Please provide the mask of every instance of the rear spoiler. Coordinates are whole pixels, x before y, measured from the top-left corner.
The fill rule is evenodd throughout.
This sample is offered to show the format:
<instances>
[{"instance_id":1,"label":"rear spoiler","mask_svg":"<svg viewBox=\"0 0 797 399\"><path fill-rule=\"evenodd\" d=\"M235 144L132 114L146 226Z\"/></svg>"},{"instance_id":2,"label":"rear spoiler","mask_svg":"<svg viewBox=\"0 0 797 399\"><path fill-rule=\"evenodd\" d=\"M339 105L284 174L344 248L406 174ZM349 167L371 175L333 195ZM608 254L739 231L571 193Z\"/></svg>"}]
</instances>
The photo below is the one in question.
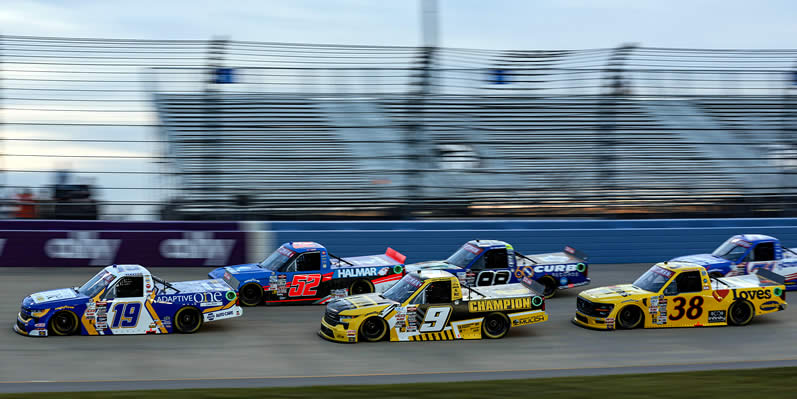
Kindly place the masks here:
<instances>
[{"instance_id":1,"label":"rear spoiler","mask_svg":"<svg viewBox=\"0 0 797 399\"><path fill-rule=\"evenodd\" d=\"M529 277L525 277L520 280L521 284L530 290L535 294L541 297L544 297L545 286Z\"/></svg>"},{"instance_id":2,"label":"rear spoiler","mask_svg":"<svg viewBox=\"0 0 797 399\"><path fill-rule=\"evenodd\" d=\"M393 249L389 247L388 247L386 251L385 255L403 265L407 257L404 255Z\"/></svg>"},{"instance_id":3,"label":"rear spoiler","mask_svg":"<svg viewBox=\"0 0 797 399\"><path fill-rule=\"evenodd\" d=\"M588 261L588 256L584 253L569 246L565 246L563 251L584 261Z\"/></svg>"},{"instance_id":4,"label":"rear spoiler","mask_svg":"<svg viewBox=\"0 0 797 399\"><path fill-rule=\"evenodd\" d=\"M756 273L759 277L759 279L763 278L763 279L772 281L777 284L781 285L785 284L785 276L778 274L766 269L761 268L756 270Z\"/></svg>"}]
</instances>

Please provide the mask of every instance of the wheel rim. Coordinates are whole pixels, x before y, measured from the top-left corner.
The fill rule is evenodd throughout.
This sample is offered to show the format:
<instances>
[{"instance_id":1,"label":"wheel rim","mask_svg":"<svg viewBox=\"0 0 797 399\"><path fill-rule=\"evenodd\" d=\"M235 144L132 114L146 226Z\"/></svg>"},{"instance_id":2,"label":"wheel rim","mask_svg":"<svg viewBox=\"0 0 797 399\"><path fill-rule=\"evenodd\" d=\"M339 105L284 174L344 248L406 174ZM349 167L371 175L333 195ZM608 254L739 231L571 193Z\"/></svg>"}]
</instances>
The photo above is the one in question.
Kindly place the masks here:
<instances>
[{"instance_id":1,"label":"wheel rim","mask_svg":"<svg viewBox=\"0 0 797 399\"><path fill-rule=\"evenodd\" d=\"M506 321L499 317L492 317L486 320L486 329L489 335L494 336L500 335L504 332L506 325Z\"/></svg>"},{"instance_id":2,"label":"wheel rim","mask_svg":"<svg viewBox=\"0 0 797 399\"><path fill-rule=\"evenodd\" d=\"M258 290L256 286L250 284L243 287L241 294L242 302L248 305L256 305L259 301L258 294Z\"/></svg>"},{"instance_id":3,"label":"wheel rim","mask_svg":"<svg viewBox=\"0 0 797 399\"><path fill-rule=\"evenodd\" d=\"M641 316L634 309L630 308L626 308L621 311L620 316L620 323L622 327L627 328L633 328L637 326L640 320Z\"/></svg>"},{"instance_id":4,"label":"wheel rim","mask_svg":"<svg viewBox=\"0 0 797 399\"><path fill-rule=\"evenodd\" d=\"M378 339L383 333L383 327L382 323L377 320L372 318L365 321L363 325L363 334L366 338L371 339Z\"/></svg>"},{"instance_id":5,"label":"wheel rim","mask_svg":"<svg viewBox=\"0 0 797 399\"><path fill-rule=\"evenodd\" d=\"M54 329L60 334L69 334L74 330L75 326L75 321L73 317L68 313L64 312L60 313L54 317L53 324Z\"/></svg>"},{"instance_id":6,"label":"wheel rim","mask_svg":"<svg viewBox=\"0 0 797 399\"><path fill-rule=\"evenodd\" d=\"M750 309L748 305L744 303L738 303L733 306L731 313L734 323L739 324L746 322L750 317Z\"/></svg>"},{"instance_id":7,"label":"wheel rim","mask_svg":"<svg viewBox=\"0 0 797 399\"><path fill-rule=\"evenodd\" d=\"M547 298L548 298L552 297L555 293L557 287L556 287L555 283L552 278L548 277L544 279L544 283L543 284L545 288L543 295Z\"/></svg>"},{"instance_id":8,"label":"wheel rim","mask_svg":"<svg viewBox=\"0 0 797 399\"><path fill-rule=\"evenodd\" d=\"M371 292L370 287L367 283L359 281L353 284L351 288L351 295L361 294L365 293L369 293Z\"/></svg>"}]
</instances>

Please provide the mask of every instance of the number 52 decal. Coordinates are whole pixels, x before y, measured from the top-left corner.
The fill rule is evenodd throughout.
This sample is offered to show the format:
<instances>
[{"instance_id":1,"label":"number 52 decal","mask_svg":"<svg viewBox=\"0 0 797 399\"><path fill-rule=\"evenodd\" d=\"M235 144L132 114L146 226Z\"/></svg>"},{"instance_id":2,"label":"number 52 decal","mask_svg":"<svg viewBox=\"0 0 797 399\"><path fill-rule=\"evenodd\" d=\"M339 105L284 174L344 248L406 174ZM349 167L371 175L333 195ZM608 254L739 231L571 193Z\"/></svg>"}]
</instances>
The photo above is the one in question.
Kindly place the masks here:
<instances>
[{"instance_id":1,"label":"number 52 decal","mask_svg":"<svg viewBox=\"0 0 797 399\"><path fill-rule=\"evenodd\" d=\"M452 308L449 306L438 306L436 307L431 307L427 309L423 322L420 327L419 331L423 333L430 332L438 332L443 330L448 323Z\"/></svg>"}]
</instances>

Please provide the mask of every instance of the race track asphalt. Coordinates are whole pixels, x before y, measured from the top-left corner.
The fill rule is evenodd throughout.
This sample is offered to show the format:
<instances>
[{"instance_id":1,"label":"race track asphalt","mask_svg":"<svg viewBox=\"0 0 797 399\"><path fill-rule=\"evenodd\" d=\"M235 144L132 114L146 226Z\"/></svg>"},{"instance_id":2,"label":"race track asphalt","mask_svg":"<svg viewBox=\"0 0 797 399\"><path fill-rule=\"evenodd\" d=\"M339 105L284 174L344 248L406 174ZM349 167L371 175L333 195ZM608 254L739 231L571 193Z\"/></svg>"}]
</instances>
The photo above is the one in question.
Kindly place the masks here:
<instances>
[{"instance_id":1,"label":"race track asphalt","mask_svg":"<svg viewBox=\"0 0 797 399\"><path fill-rule=\"evenodd\" d=\"M245 308L244 317L205 324L197 334L188 335L87 337L83 336L34 338L17 335L12 329L22 298L32 292L79 285L96 273L96 268L0 268L0 322L7 324L0 331L0 393L23 392L275 386L396 383L542 377L692 370L797 366L797 320L794 309L756 318L750 326L619 331L594 331L572 325L576 295L582 288L564 291L547 302L549 322L513 329L505 339L471 341L337 344L323 340L316 335L323 312L323 306L301 306ZM582 289L631 281L650 265L593 265L590 269L592 284ZM208 268L158 268L154 273L171 281L202 279Z\"/></svg>"}]
</instances>

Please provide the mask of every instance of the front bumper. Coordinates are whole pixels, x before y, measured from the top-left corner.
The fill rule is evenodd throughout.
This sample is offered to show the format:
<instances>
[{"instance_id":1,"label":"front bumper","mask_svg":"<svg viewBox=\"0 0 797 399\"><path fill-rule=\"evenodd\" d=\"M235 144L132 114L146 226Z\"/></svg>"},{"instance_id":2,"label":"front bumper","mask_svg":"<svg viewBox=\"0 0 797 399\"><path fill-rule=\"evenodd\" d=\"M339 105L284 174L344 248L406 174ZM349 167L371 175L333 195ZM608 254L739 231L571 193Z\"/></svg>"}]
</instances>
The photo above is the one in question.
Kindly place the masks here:
<instances>
[{"instance_id":1,"label":"front bumper","mask_svg":"<svg viewBox=\"0 0 797 399\"><path fill-rule=\"evenodd\" d=\"M347 328L348 324L343 323L335 325L331 325L322 319L320 328L318 332L318 335L325 339L335 342L346 343L356 343L358 338L357 330L348 330Z\"/></svg>"},{"instance_id":2,"label":"front bumper","mask_svg":"<svg viewBox=\"0 0 797 399\"><path fill-rule=\"evenodd\" d=\"M572 320L573 323L580 326L593 329L606 330L612 330L615 328L614 319L613 317L603 318L588 316L578 311L577 311L574 318Z\"/></svg>"},{"instance_id":3,"label":"front bumper","mask_svg":"<svg viewBox=\"0 0 797 399\"><path fill-rule=\"evenodd\" d=\"M17 319L13 326L13 330L17 333L26 336L33 336L44 337L48 335L48 331L45 325L40 323L37 327L36 320L32 318L28 319L24 319L19 313Z\"/></svg>"}]
</instances>

